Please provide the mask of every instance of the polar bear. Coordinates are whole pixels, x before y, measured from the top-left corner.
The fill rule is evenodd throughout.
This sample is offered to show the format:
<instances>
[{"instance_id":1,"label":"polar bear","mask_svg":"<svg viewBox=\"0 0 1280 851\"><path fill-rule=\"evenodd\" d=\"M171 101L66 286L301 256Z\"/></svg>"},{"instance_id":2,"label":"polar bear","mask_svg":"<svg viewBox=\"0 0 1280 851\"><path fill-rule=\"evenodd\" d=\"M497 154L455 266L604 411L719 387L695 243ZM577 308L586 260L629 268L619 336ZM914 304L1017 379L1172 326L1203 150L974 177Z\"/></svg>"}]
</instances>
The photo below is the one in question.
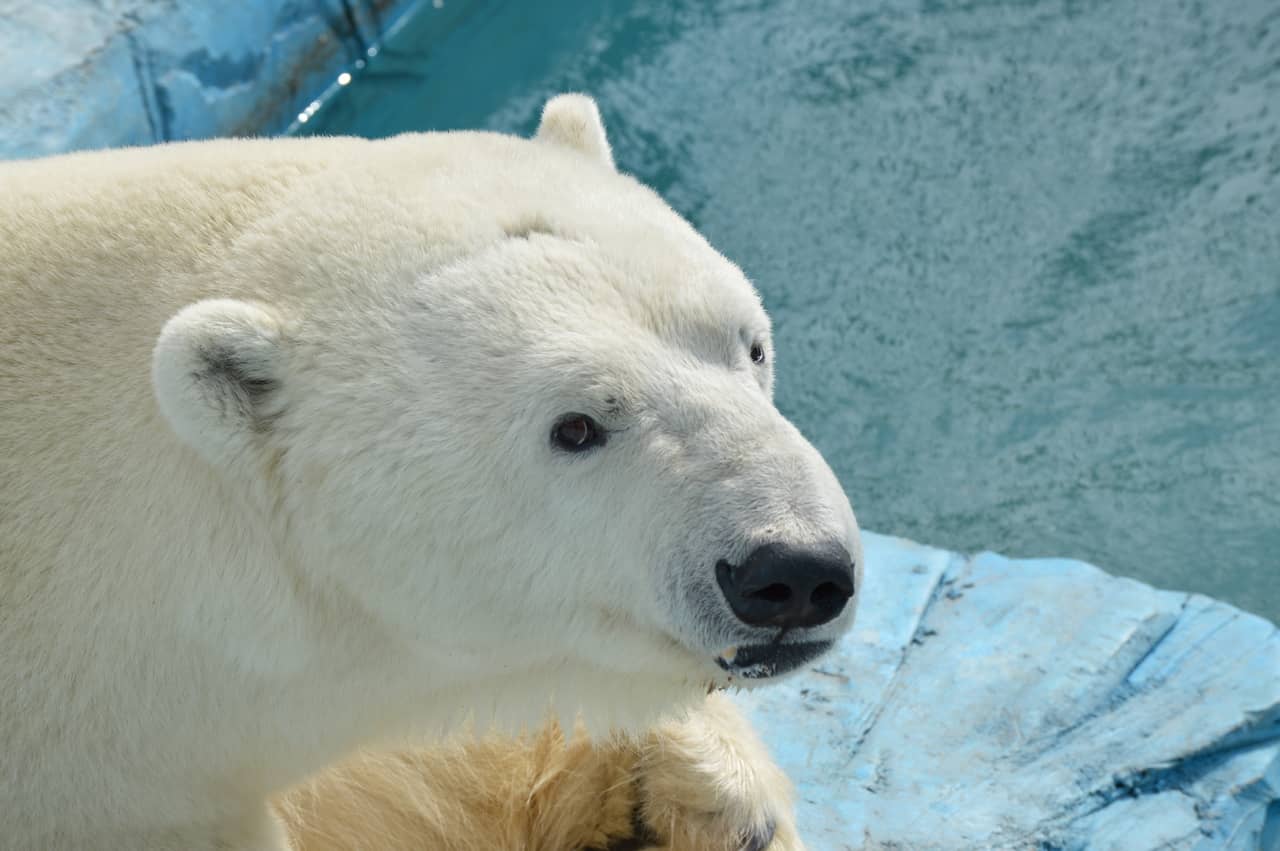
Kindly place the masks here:
<instances>
[{"instance_id":1,"label":"polar bear","mask_svg":"<svg viewBox=\"0 0 1280 851\"><path fill-rule=\"evenodd\" d=\"M0 848L269 850L324 847L340 823L388 824L404 808L376 791L396 786L417 808L418 847L546 847L610 836L538 827L475 838L454 810L510 793L554 822L639 816L672 847L721 831L705 848L795 843L782 779L717 688L781 677L826 651L851 623L863 568L858 529L846 496L820 455L774 407L771 326L746 277L648 189L616 170L595 103L569 94L549 100L533 140L479 132L411 134L389 139L229 140L80 154L0 165ZM381 758L363 756L268 806L269 800L361 748L436 740L467 728L480 738ZM559 720L520 740L485 736L544 722ZM562 737L579 716L595 738ZM595 799L566 790L596 778ZM623 777L639 782L635 793L611 794ZM394 847L386 834L362 847ZM643 731L622 742L607 731Z\"/></svg>"}]
</instances>

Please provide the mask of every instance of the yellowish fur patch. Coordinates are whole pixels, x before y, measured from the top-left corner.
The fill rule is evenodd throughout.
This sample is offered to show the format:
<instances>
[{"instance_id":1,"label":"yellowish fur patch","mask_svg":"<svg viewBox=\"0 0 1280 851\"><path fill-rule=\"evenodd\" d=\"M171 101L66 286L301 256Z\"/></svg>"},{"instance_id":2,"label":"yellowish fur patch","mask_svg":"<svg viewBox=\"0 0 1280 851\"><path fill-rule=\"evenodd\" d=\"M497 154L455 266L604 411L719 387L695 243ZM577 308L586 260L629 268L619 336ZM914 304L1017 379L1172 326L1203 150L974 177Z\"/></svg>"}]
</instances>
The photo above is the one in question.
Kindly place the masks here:
<instances>
[{"instance_id":1,"label":"yellowish fur patch","mask_svg":"<svg viewBox=\"0 0 1280 851\"><path fill-rule=\"evenodd\" d=\"M770 851L797 851L802 848L793 823L789 783L727 697L717 693L685 717L659 725L644 736L592 740L581 726L568 738L554 721L523 737L457 737L451 743L390 753L363 752L287 793L274 804L296 851L425 851L567 851L604 848L634 837L638 815L644 832L664 851L736 851L773 829Z\"/></svg>"}]
</instances>

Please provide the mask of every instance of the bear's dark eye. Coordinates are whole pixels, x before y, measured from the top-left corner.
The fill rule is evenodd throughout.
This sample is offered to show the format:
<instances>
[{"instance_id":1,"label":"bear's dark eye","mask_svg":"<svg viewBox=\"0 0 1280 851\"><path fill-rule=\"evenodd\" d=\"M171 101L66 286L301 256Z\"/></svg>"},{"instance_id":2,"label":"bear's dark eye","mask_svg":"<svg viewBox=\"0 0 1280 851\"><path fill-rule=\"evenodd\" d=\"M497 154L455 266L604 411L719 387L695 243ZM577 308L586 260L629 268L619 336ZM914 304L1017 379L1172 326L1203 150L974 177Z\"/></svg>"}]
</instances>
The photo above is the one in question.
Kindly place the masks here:
<instances>
[{"instance_id":1,"label":"bear's dark eye","mask_svg":"<svg viewBox=\"0 0 1280 851\"><path fill-rule=\"evenodd\" d=\"M752 344L750 351L750 357L753 363L758 365L765 363L766 354L765 349L762 343L757 342Z\"/></svg>"},{"instance_id":2,"label":"bear's dark eye","mask_svg":"<svg viewBox=\"0 0 1280 851\"><path fill-rule=\"evenodd\" d=\"M552 442L557 448L571 452L582 452L604 444L606 439L606 432L595 420L586 414L576 413L569 413L560 418L553 427Z\"/></svg>"}]
</instances>

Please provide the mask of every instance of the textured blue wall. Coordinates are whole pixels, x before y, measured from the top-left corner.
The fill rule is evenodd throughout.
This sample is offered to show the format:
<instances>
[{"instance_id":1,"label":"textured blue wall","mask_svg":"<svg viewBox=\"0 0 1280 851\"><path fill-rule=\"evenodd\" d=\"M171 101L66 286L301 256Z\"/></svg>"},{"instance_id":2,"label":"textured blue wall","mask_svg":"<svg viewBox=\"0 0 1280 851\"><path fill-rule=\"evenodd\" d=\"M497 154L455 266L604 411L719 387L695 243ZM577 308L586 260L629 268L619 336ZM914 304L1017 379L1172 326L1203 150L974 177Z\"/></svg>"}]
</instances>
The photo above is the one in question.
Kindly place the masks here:
<instances>
[{"instance_id":1,"label":"textured blue wall","mask_svg":"<svg viewBox=\"0 0 1280 851\"><path fill-rule=\"evenodd\" d=\"M249 2L194 0L120 0L98 4L84 0L47 0L0 14L0 53L10 74L0 95L0 158L26 157L66 151L228 135L267 134L285 129L343 68L364 59L404 14L421 5L415 0L253 0Z\"/></svg>"}]
</instances>

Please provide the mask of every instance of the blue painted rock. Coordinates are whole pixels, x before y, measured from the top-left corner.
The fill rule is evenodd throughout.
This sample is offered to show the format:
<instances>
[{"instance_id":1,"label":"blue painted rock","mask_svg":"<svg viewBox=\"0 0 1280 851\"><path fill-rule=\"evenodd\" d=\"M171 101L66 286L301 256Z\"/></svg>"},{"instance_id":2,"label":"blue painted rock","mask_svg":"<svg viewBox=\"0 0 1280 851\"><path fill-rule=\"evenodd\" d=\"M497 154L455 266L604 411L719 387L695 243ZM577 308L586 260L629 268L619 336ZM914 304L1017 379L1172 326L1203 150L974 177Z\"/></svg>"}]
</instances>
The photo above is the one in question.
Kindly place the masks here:
<instances>
[{"instance_id":1,"label":"blue painted rock","mask_svg":"<svg viewBox=\"0 0 1280 851\"><path fill-rule=\"evenodd\" d=\"M802 831L814 851L873 848L1204 849L1280 849L1280 630L1265 620L1201 596L1163 591L1069 560L1011 560L987 553L970 558L884 536L867 535L867 583L854 630L834 655L774 688L737 695L797 785Z\"/></svg>"},{"instance_id":2,"label":"blue painted rock","mask_svg":"<svg viewBox=\"0 0 1280 851\"><path fill-rule=\"evenodd\" d=\"M0 13L0 53L14 71L0 92L0 158L27 157L68 151L251 132L278 131L351 60L363 56L409 8L419 5L412 0L378 0L349 4L336 0L256 0L244 3L217 3L206 0L123 0L106 4L69 0L22 4L22 13Z\"/></svg>"}]
</instances>

